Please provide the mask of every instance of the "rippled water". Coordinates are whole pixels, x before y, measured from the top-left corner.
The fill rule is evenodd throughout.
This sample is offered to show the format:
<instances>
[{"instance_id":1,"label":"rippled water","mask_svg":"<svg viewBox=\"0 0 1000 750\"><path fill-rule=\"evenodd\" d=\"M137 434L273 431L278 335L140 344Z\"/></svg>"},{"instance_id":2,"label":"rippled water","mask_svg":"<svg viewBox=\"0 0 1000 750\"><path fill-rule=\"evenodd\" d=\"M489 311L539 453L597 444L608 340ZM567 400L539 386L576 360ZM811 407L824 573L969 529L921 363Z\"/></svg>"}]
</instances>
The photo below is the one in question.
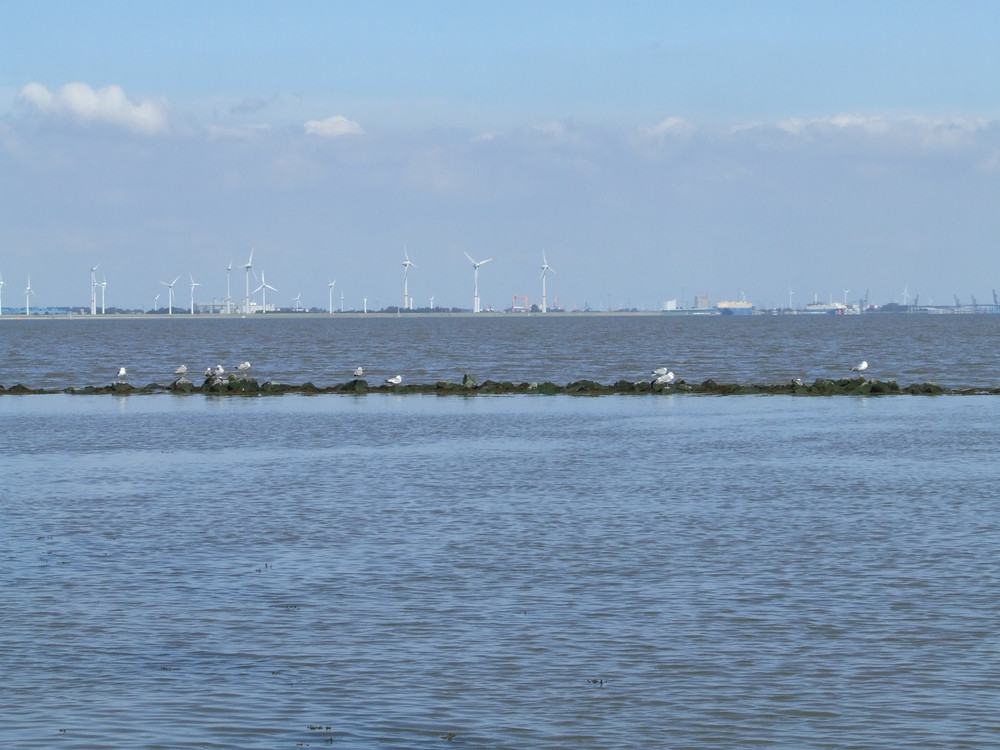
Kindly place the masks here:
<instances>
[{"instance_id":1,"label":"rippled water","mask_svg":"<svg viewBox=\"0 0 1000 750\"><path fill-rule=\"evenodd\" d=\"M53 396L0 396L0 519L0 664L0 745L21 748L293 748L297 747L636 748L994 748L1000 741L997 485L997 397L799 399L788 397L567 397L296 396L256 398Z\"/></svg>"},{"instance_id":2,"label":"rippled water","mask_svg":"<svg viewBox=\"0 0 1000 750\"><path fill-rule=\"evenodd\" d=\"M850 376L850 367L863 359L870 363L869 376L902 384L934 382L949 388L1000 386L994 353L1000 333L999 315L914 315L699 317L570 315L493 315L449 317L409 316L326 317L262 316L246 319L211 316L135 319L0 319L0 384L52 388L109 384L122 364L127 367L133 385L170 382L174 368L185 362L193 375L220 364L231 371L239 361L250 360L256 379L325 386L346 381L359 364L373 383L400 373L406 382L460 381L466 371L483 380L561 383L588 378L604 383L645 378L654 367L666 366L691 383L713 378L719 382L784 383L796 377L809 380Z\"/></svg>"}]
</instances>

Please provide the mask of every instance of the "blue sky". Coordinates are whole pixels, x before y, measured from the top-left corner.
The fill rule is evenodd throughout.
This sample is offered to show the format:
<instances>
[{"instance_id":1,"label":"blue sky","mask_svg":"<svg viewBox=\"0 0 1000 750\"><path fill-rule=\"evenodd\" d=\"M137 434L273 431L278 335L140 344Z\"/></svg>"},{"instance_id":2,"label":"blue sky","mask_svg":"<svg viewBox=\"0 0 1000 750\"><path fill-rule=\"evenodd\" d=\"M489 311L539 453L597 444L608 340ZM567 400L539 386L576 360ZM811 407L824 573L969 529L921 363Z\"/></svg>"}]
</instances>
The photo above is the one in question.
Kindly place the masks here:
<instances>
[{"instance_id":1,"label":"blue sky","mask_svg":"<svg viewBox=\"0 0 1000 750\"><path fill-rule=\"evenodd\" d=\"M996 258L1000 197L1000 14L990 2L804 2L296 3L282 7L260 3L11 2L0 9L0 259L5 307L21 304L28 274L39 304L89 305L89 267L100 262L109 306L149 307L163 280L194 275L198 301L225 298L226 265L244 263L251 247L280 304L326 305L329 280L336 278L348 307L400 304L404 243L414 263L408 283L416 303L472 307L472 269L463 253L495 260L479 272L483 305L506 307L515 293L539 302L542 250L558 273L548 278L548 297L566 305L659 307L667 299L748 299L765 306L818 299L900 301L904 289L925 303L987 298L1000 281Z\"/></svg>"}]
</instances>

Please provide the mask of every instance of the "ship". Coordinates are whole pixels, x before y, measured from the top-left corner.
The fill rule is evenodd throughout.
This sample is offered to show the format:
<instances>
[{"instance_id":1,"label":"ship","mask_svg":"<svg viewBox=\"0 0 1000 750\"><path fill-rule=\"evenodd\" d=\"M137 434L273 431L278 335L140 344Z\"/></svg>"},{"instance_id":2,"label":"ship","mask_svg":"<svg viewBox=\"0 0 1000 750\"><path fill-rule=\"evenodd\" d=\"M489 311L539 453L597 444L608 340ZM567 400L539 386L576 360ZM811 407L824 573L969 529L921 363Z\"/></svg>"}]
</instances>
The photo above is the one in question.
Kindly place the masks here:
<instances>
[{"instance_id":1,"label":"ship","mask_svg":"<svg viewBox=\"0 0 1000 750\"><path fill-rule=\"evenodd\" d=\"M753 312L753 304L749 302L745 301L721 301L716 304L716 307L722 315L751 315Z\"/></svg>"}]
</instances>

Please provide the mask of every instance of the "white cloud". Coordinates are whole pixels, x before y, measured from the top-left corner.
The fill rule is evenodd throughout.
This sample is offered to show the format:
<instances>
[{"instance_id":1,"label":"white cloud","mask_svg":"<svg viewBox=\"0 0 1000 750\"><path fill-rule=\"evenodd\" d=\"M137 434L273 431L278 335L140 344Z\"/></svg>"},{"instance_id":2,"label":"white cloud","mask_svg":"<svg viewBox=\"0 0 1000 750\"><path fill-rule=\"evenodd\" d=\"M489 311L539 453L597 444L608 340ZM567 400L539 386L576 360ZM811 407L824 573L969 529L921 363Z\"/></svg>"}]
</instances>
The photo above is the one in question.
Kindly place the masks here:
<instances>
[{"instance_id":1,"label":"white cloud","mask_svg":"<svg viewBox=\"0 0 1000 750\"><path fill-rule=\"evenodd\" d=\"M807 119L801 118L791 118L780 121L776 124L777 128L794 136L799 136L814 132L856 131L874 135L887 133L891 127L888 119L878 116L867 116L851 114L838 114L828 117Z\"/></svg>"},{"instance_id":2,"label":"white cloud","mask_svg":"<svg viewBox=\"0 0 1000 750\"><path fill-rule=\"evenodd\" d=\"M591 147L591 140L588 133L574 127L572 128L563 122L554 121L535 124L530 131L539 134L549 141L568 148L586 149Z\"/></svg>"},{"instance_id":3,"label":"white cloud","mask_svg":"<svg viewBox=\"0 0 1000 750\"><path fill-rule=\"evenodd\" d=\"M640 128L641 132L647 135L654 136L685 136L693 134L697 130L697 126L682 118L673 116L664 119L652 126L645 126Z\"/></svg>"},{"instance_id":4,"label":"white cloud","mask_svg":"<svg viewBox=\"0 0 1000 750\"><path fill-rule=\"evenodd\" d=\"M365 132L358 123L340 115L335 115L320 121L316 120L307 121L304 126L307 134L330 138L335 138L346 135L359 135Z\"/></svg>"},{"instance_id":5,"label":"white cloud","mask_svg":"<svg viewBox=\"0 0 1000 750\"><path fill-rule=\"evenodd\" d=\"M876 116L841 113L825 117L813 118L790 118L770 123L760 122L737 125L728 130L731 135L752 135L765 136L779 134L791 138L788 144L796 142L839 142L923 152L959 149L974 147L996 126L996 122L981 118L943 117L931 117L922 115Z\"/></svg>"},{"instance_id":6,"label":"white cloud","mask_svg":"<svg viewBox=\"0 0 1000 750\"><path fill-rule=\"evenodd\" d=\"M122 88L115 84L95 89L84 83L77 82L65 84L55 93L40 83L33 82L23 86L18 98L44 114L60 117L68 116L81 122L107 124L144 134L153 134L168 131L166 102L147 99L134 103L128 99Z\"/></svg>"}]
</instances>

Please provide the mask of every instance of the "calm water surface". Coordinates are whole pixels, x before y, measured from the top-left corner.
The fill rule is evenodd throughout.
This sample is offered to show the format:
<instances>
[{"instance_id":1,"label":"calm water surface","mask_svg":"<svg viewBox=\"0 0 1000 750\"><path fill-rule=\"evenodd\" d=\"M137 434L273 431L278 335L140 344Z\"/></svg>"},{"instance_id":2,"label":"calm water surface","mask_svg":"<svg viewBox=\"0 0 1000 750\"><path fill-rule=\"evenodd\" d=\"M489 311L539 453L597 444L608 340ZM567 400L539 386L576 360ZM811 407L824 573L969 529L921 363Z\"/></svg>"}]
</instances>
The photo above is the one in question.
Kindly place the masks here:
<instances>
[{"instance_id":1,"label":"calm water surface","mask_svg":"<svg viewBox=\"0 0 1000 750\"><path fill-rule=\"evenodd\" d=\"M991 396L802 399L789 397L560 397L292 396L269 398L50 396L0 396L0 581L0 745L21 748L250 748L343 747L588 748L995 748L1000 742L998 452L994 438L1000 399ZM538 344L527 329L518 367L612 378L610 366ZM742 351L726 360L716 344L686 350L659 333L620 367L644 371L658 352L714 351L691 370L739 376ZM313 360L296 337L296 372L335 372L378 359L354 340L339 347L324 338ZM877 362L914 345L925 368L944 342L884 342L857 321L849 359L882 344ZM151 335L121 344L156 373L176 364L176 340L164 354ZM376 346L408 363L432 361L461 345L420 344L418 353L380 338ZM476 371L516 369L470 334L467 352ZM846 357L847 342L812 342L832 371ZM73 359L22 343L25 361ZM51 380L96 378L93 367L83 373L51 369ZM590 354L623 351L620 343L594 340ZM207 355L222 344L193 338L190 349ZM233 362L248 348L245 337L229 351ZM106 351L85 361L119 361Z\"/></svg>"},{"instance_id":2,"label":"calm water surface","mask_svg":"<svg viewBox=\"0 0 1000 750\"><path fill-rule=\"evenodd\" d=\"M131 384L169 383L178 364L186 363L194 376L220 363L228 370L249 359L256 379L325 386L346 381L359 364L373 383L401 373L405 382L460 381L466 371L480 380L565 383L588 378L605 383L646 378L654 367L667 366L689 382L786 383L796 377L809 380L850 376L850 367L863 359L870 363L869 376L880 380L896 379L902 386L933 381L950 388L1000 386L995 352L1000 338L1000 315L913 315L712 317L516 315L493 314L476 317L381 316L300 318L295 316L258 316L250 319L182 315L144 319L0 319L0 384L52 388L109 384L122 364L128 368Z\"/></svg>"}]
</instances>

